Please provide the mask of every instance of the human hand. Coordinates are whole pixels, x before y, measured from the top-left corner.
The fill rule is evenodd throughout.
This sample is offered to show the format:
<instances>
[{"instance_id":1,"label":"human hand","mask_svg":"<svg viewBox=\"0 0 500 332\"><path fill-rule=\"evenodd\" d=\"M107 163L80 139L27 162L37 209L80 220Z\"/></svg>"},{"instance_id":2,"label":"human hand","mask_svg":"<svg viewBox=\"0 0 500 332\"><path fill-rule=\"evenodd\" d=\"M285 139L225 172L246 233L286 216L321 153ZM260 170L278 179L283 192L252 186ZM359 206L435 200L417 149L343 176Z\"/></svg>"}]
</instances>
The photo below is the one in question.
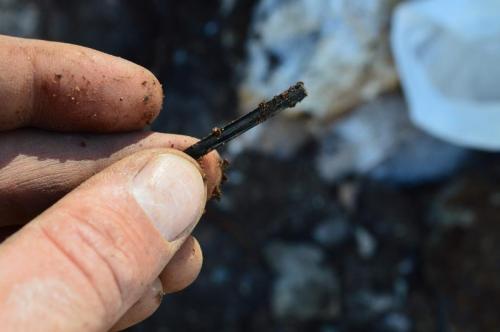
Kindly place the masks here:
<instances>
[{"instance_id":1,"label":"human hand","mask_svg":"<svg viewBox=\"0 0 500 332\"><path fill-rule=\"evenodd\" d=\"M0 36L0 243L0 307L0 323L3 331L105 331L125 328L151 315L159 305L162 294L178 291L188 286L198 276L202 260L199 244L189 234L203 213L206 200L220 180L219 156L214 151L197 162L180 152L196 140L189 137L138 131L153 120L160 110L163 96L160 84L150 72L125 60L77 46Z\"/></svg>"}]
</instances>

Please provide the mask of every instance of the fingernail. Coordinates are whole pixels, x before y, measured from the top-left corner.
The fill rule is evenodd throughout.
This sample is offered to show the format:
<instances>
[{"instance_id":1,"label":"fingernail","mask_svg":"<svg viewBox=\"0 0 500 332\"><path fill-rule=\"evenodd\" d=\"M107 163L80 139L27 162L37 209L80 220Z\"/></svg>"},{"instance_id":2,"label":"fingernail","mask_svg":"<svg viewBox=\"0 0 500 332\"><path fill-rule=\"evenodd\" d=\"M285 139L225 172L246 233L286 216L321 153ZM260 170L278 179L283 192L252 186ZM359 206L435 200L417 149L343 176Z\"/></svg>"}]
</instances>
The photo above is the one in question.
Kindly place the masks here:
<instances>
[{"instance_id":1,"label":"fingernail","mask_svg":"<svg viewBox=\"0 0 500 332\"><path fill-rule=\"evenodd\" d=\"M200 172L190 161L176 154L162 154L149 161L146 165L135 177L132 184L132 193L135 199L162 235L168 241L173 241L189 233L196 224L203 213L206 199L206 189Z\"/></svg>"}]
</instances>

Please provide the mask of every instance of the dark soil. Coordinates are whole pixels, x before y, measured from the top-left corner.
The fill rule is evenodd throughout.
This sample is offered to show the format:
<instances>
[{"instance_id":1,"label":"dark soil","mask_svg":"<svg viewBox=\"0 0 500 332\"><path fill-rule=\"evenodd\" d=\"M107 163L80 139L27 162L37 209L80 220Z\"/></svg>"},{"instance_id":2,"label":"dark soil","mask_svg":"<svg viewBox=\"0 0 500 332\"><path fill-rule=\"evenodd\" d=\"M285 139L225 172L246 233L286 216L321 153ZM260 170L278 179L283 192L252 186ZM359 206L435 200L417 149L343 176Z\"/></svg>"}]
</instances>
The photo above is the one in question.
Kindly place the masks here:
<instances>
[{"instance_id":1,"label":"dark soil","mask_svg":"<svg viewBox=\"0 0 500 332\"><path fill-rule=\"evenodd\" d=\"M314 170L315 142L310 142L300 153L287 160L246 152L233 161L221 201L210 203L206 215L195 233L204 251L204 268L195 284L182 293L166 296L159 311L132 331L485 331L496 331L500 325L498 311L500 295L500 246L499 209L500 159L493 155L482 157L467 169L450 175L430 185L394 186L353 176L335 184L327 184ZM239 0L229 15L224 16L219 12L220 1L162 1L158 0L84 1L44 0L40 37L81 44L124 57L152 69L164 85L166 95L165 108L153 126L153 130L203 136L215 126L236 118L236 89L240 66L244 60L244 44L254 0ZM270 308L271 291L276 278L264 258L264 249L275 240L316 244L326 255L326 265L336 270L341 281L340 315L336 319L299 322L275 318ZM318 242L313 234L320 221L344 217L348 222L346 236L336 245L328 246ZM371 254L361 255L355 234L360 228L370 233L377 245ZM383 307L381 300L367 300L367 294L386 294L392 301ZM456 225L472 216L473 223L465 228ZM445 219L455 226L441 227L439 223Z\"/></svg>"}]
</instances>

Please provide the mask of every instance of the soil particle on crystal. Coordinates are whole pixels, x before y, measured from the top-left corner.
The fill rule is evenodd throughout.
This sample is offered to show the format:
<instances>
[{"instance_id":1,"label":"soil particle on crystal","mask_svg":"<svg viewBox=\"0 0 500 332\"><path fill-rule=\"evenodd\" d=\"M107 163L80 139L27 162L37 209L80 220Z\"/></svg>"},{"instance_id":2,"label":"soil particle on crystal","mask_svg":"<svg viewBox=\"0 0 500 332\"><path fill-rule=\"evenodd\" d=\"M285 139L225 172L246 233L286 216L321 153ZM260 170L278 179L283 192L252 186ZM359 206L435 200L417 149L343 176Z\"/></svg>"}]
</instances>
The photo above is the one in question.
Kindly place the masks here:
<instances>
[{"instance_id":1,"label":"soil particle on crystal","mask_svg":"<svg viewBox=\"0 0 500 332\"><path fill-rule=\"evenodd\" d=\"M223 172L221 176L221 184L223 184L227 182L228 181L228 177L226 173Z\"/></svg>"},{"instance_id":2,"label":"soil particle on crystal","mask_svg":"<svg viewBox=\"0 0 500 332\"><path fill-rule=\"evenodd\" d=\"M222 196L222 192L220 184L216 186L215 187L212 193L211 199L213 199L217 201L221 201L220 200Z\"/></svg>"},{"instance_id":3,"label":"soil particle on crystal","mask_svg":"<svg viewBox=\"0 0 500 332\"><path fill-rule=\"evenodd\" d=\"M221 159L219 162L219 167L220 165L221 169L223 172L226 171L230 164L230 162L226 159Z\"/></svg>"},{"instance_id":4,"label":"soil particle on crystal","mask_svg":"<svg viewBox=\"0 0 500 332\"><path fill-rule=\"evenodd\" d=\"M226 172L229 165L229 161L225 159L220 159L219 162L219 166L221 170L221 177L220 184L216 186L212 195L212 199L213 198L217 200L221 200L220 199L222 195L221 185L228 181L228 177Z\"/></svg>"},{"instance_id":5,"label":"soil particle on crystal","mask_svg":"<svg viewBox=\"0 0 500 332\"><path fill-rule=\"evenodd\" d=\"M218 127L214 127L212 130L212 134L218 137L221 136L222 132L222 129Z\"/></svg>"}]
</instances>

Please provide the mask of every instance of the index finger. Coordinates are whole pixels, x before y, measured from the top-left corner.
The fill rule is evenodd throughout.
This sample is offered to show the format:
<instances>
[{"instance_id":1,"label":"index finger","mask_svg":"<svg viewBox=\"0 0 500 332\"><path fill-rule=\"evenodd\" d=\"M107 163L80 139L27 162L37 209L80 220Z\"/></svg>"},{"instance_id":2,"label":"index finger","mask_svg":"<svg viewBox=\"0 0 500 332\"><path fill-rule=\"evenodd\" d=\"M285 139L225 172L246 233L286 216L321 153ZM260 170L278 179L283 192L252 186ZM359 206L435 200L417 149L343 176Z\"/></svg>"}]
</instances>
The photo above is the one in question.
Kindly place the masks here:
<instances>
[{"instance_id":1,"label":"index finger","mask_svg":"<svg viewBox=\"0 0 500 332\"><path fill-rule=\"evenodd\" d=\"M60 43L0 36L0 130L8 130L23 127L33 127L61 131L114 132L135 130L140 129L153 121L161 109L163 95L160 83L150 71L126 60L84 47Z\"/></svg>"}]
</instances>

